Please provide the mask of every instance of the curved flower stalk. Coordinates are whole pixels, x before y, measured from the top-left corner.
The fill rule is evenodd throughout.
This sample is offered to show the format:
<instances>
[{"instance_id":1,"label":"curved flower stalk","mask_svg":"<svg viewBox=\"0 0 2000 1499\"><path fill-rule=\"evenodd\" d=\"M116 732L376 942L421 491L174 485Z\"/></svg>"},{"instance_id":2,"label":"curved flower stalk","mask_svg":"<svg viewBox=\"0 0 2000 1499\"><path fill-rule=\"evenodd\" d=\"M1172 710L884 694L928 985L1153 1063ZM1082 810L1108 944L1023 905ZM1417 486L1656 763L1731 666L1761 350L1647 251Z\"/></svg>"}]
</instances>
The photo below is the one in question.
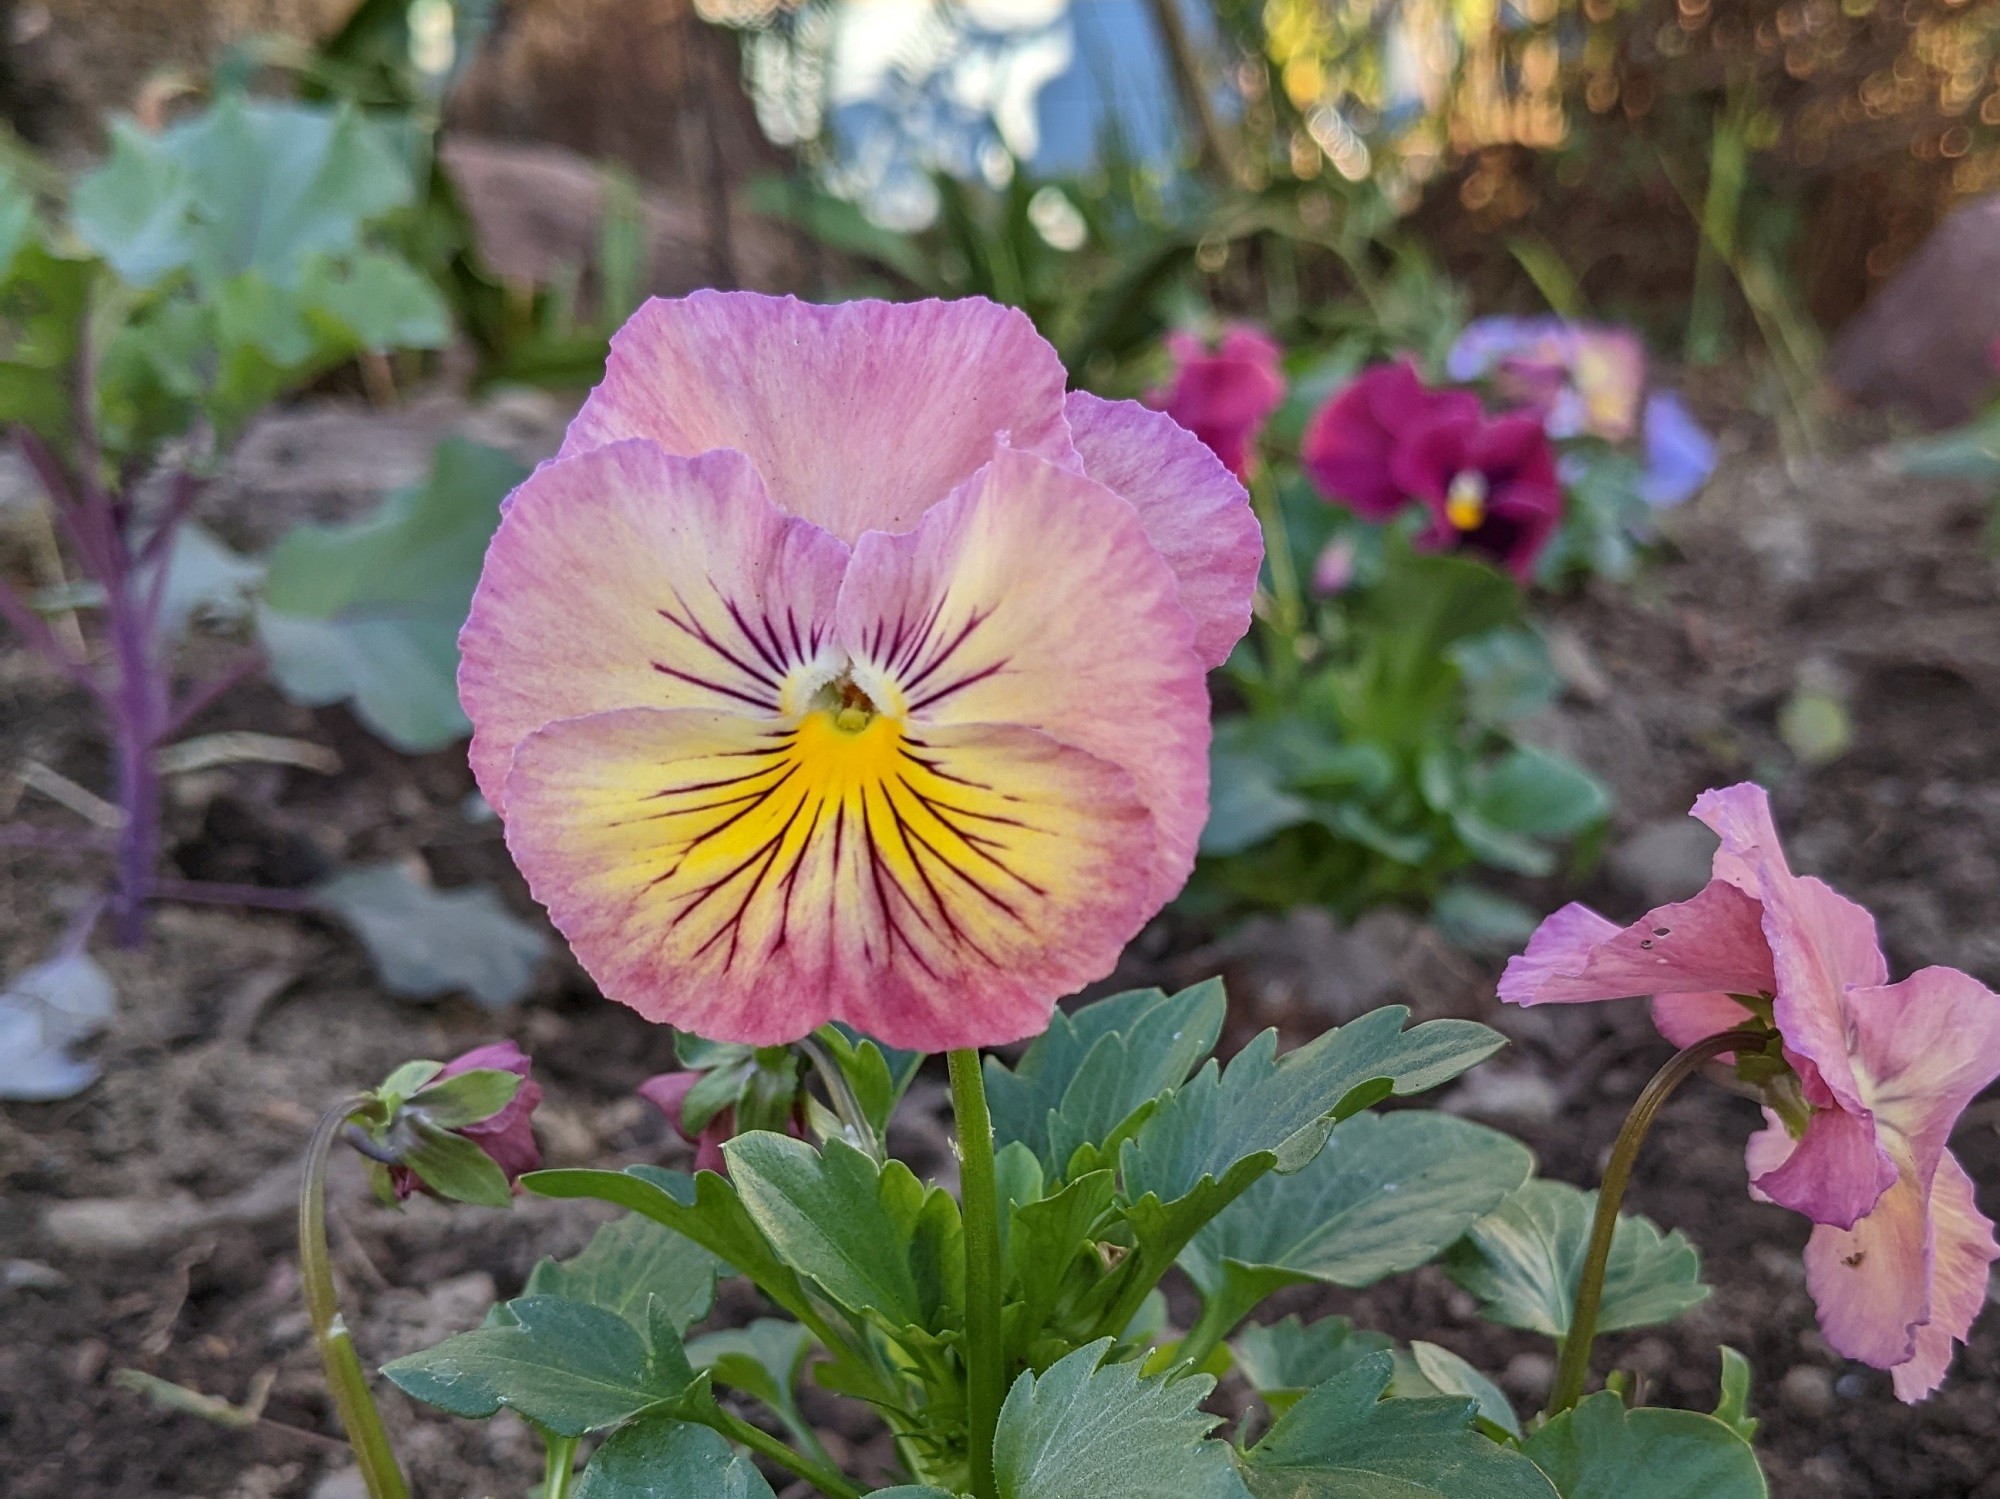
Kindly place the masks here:
<instances>
[{"instance_id":1,"label":"curved flower stalk","mask_svg":"<svg viewBox=\"0 0 2000 1499\"><path fill-rule=\"evenodd\" d=\"M1710 883L1690 900L1659 908L1625 929L1575 903L1549 917L1501 979L1501 998L1518 1004L1575 1003L1650 993L1656 1025L1667 1038L1686 1048L1750 1023L1769 1026L1780 1040L1782 1060L1742 1056L1738 1069L1764 1085L1767 1125L1746 1150L1753 1194L1803 1214L1816 1224L1806 1251L1807 1278L1827 1341L1843 1354L1891 1372L1900 1399L1918 1401L1937 1387L1984 1301L1989 1264L2000 1255L1992 1223L1977 1210L1968 1176L1945 1144L1970 1099L2000 1075L2000 998L1960 971L1932 966L1892 985L1870 914L1816 879L1794 875L1785 859L1762 788L1748 783L1702 794L1693 812L1721 838Z\"/></svg>"},{"instance_id":2,"label":"curved flower stalk","mask_svg":"<svg viewBox=\"0 0 2000 1499\"><path fill-rule=\"evenodd\" d=\"M1014 1040L1043 1029L1057 997L1109 972L1121 948L1186 879L1206 812L1208 712L1204 675L1244 632L1262 546L1242 488L1202 444L1161 413L1063 391L1063 366L1021 313L982 302L818 306L744 293L649 302L614 340L605 378L573 423L562 450L510 497L462 637L461 697L475 727L471 763L531 888L607 995L706 1038L762 1045L791 1041L834 1018L896 1045L934 1051Z\"/></svg>"}]
</instances>

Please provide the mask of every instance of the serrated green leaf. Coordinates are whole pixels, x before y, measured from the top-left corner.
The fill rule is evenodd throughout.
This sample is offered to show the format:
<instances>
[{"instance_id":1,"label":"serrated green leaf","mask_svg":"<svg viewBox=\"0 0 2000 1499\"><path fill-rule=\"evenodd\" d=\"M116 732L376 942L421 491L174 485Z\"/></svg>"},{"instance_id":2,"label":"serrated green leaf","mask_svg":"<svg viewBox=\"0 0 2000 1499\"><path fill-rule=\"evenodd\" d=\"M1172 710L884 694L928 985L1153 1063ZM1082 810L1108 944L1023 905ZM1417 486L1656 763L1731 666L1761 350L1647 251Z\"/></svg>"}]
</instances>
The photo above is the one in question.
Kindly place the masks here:
<instances>
[{"instance_id":1,"label":"serrated green leaf","mask_svg":"<svg viewBox=\"0 0 2000 1499\"><path fill-rule=\"evenodd\" d=\"M354 350L437 349L449 343L452 329L450 311L434 284L413 266L395 255L366 251L346 261L317 260L307 271L301 289L301 301L311 316L323 323L327 342Z\"/></svg>"},{"instance_id":2,"label":"serrated green leaf","mask_svg":"<svg viewBox=\"0 0 2000 1499\"><path fill-rule=\"evenodd\" d=\"M803 1367L816 1342L809 1330L795 1322L765 1318L753 1321L748 1326L706 1334L690 1341L686 1348L691 1364L710 1373L714 1383L741 1391L771 1408L800 1443L810 1449L818 1440L796 1404L795 1390Z\"/></svg>"},{"instance_id":3,"label":"serrated green leaf","mask_svg":"<svg viewBox=\"0 0 2000 1499\"><path fill-rule=\"evenodd\" d=\"M704 1426L690 1424L665 1413L642 1416L606 1439L570 1492L574 1499L773 1499L773 1492L750 1458L736 1452L726 1439Z\"/></svg>"},{"instance_id":4,"label":"serrated green leaf","mask_svg":"<svg viewBox=\"0 0 2000 1499\"><path fill-rule=\"evenodd\" d=\"M1562 1499L1766 1499L1768 1489L1750 1445L1724 1422L1700 1413L1652 1408L1627 1410L1617 1394L1606 1391L1590 1397L1527 1436L1524 1452L1551 1480Z\"/></svg>"},{"instance_id":5,"label":"serrated green leaf","mask_svg":"<svg viewBox=\"0 0 2000 1499\"><path fill-rule=\"evenodd\" d=\"M456 699L457 631L464 622L488 542L498 522L500 501L527 473L510 455L460 439L440 443L424 484L392 494L370 518L344 526L303 525L290 532L272 552L258 626L277 681L289 697L317 706L350 699L359 717L392 745L411 753L440 748L467 733L468 723Z\"/></svg>"},{"instance_id":6,"label":"serrated green leaf","mask_svg":"<svg viewBox=\"0 0 2000 1499\"><path fill-rule=\"evenodd\" d=\"M1105 1170L1083 1174L1053 1195L1014 1207L1005 1240L1006 1272L1010 1296L1019 1310L1009 1331L1030 1339L1043 1327L1062 1292L1066 1273L1088 1249L1091 1234L1110 1211L1115 1194L1115 1172Z\"/></svg>"},{"instance_id":7,"label":"serrated green leaf","mask_svg":"<svg viewBox=\"0 0 2000 1499\"><path fill-rule=\"evenodd\" d=\"M1050 1116L1064 1110L1066 1097L1085 1078L1076 1096L1078 1126L1087 1114L1094 1121L1115 1111L1124 1099L1133 1100L1111 1125L1121 1124L1132 1110L1166 1088L1178 1086L1213 1045L1226 1004L1218 980L1211 980L1170 996L1158 989L1128 991L1072 1011L1057 1010L1047 1031L1035 1039L1011 1070L991 1055L985 1059L984 1074L997 1142L1025 1143L1057 1177L1068 1163L1067 1154L1056 1158L1050 1144ZM1118 1079L1110 1075L1122 1060L1147 1084L1119 1091ZM1097 1047L1116 1038L1123 1051L1106 1051L1091 1059Z\"/></svg>"},{"instance_id":8,"label":"serrated green leaf","mask_svg":"<svg viewBox=\"0 0 2000 1499\"><path fill-rule=\"evenodd\" d=\"M1130 1025L1102 1034L1092 1043L1046 1124L1047 1149L1043 1159L1051 1174L1060 1177L1081 1148L1094 1147L1103 1161L1137 1122L1137 1116L1167 1090L1179 1087L1214 1047L1227 1011L1226 997L1220 979L1211 979L1147 1007Z\"/></svg>"},{"instance_id":9,"label":"serrated green leaf","mask_svg":"<svg viewBox=\"0 0 2000 1499\"><path fill-rule=\"evenodd\" d=\"M1382 1097L1385 1089L1401 1096L1432 1088L1474 1065L1505 1043L1497 1033L1470 1021L1438 1020L1403 1030L1408 1008L1387 1006L1331 1031L1279 1058L1274 1030L1261 1033L1222 1071L1213 1061L1161 1103L1124 1147L1120 1160L1129 1217L1142 1245L1175 1257L1194 1232L1267 1171L1296 1172L1316 1156L1339 1119Z\"/></svg>"},{"instance_id":10,"label":"serrated green leaf","mask_svg":"<svg viewBox=\"0 0 2000 1499\"><path fill-rule=\"evenodd\" d=\"M922 1066L924 1054L887 1047L837 1021L821 1028L815 1035L847 1079L866 1118L879 1136L886 1132L890 1116Z\"/></svg>"},{"instance_id":11,"label":"serrated green leaf","mask_svg":"<svg viewBox=\"0 0 2000 1499\"><path fill-rule=\"evenodd\" d=\"M488 1009L501 1009L527 994L548 948L547 937L509 912L492 889L481 885L440 892L415 880L398 864L346 869L313 889L315 903L341 917L360 936L386 989L403 997L426 999L463 990Z\"/></svg>"},{"instance_id":12,"label":"serrated green leaf","mask_svg":"<svg viewBox=\"0 0 2000 1499\"><path fill-rule=\"evenodd\" d=\"M644 1334L652 1315L663 1313L679 1334L707 1314L712 1305L719 1262L716 1256L675 1231L634 1212L601 1227L583 1251L565 1261L542 1259L531 1273L522 1294L556 1296L589 1304L618 1315ZM657 1310L649 1313L649 1301Z\"/></svg>"},{"instance_id":13,"label":"serrated green leaf","mask_svg":"<svg viewBox=\"0 0 2000 1499\"><path fill-rule=\"evenodd\" d=\"M651 1166L635 1166L623 1171L584 1169L543 1170L522 1176L521 1185L537 1194L558 1198L593 1198L627 1208L684 1235L748 1278L786 1310L810 1326L817 1315L796 1273L781 1259L746 1210L730 1181L710 1171L692 1177Z\"/></svg>"},{"instance_id":14,"label":"serrated green leaf","mask_svg":"<svg viewBox=\"0 0 2000 1499\"><path fill-rule=\"evenodd\" d=\"M1554 1499L1549 1481L1521 1454L1497 1445L1473 1430L1474 1402L1464 1399L1382 1400L1394 1367L1388 1353L1375 1353L1305 1395L1244 1458L1244 1478L1255 1499Z\"/></svg>"},{"instance_id":15,"label":"serrated green leaf","mask_svg":"<svg viewBox=\"0 0 2000 1499\"><path fill-rule=\"evenodd\" d=\"M430 1189L447 1198L476 1205L506 1208L512 1205L512 1190L503 1171L477 1144L465 1137L420 1119L409 1124L414 1143L403 1151L402 1160Z\"/></svg>"},{"instance_id":16,"label":"serrated green leaf","mask_svg":"<svg viewBox=\"0 0 2000 1499\"><path fill-rule=\"evenodd\" d=\"M1432 1260L1529 1178L1534 1158L1526 1148L1499 1132L1442 1113L1407 1111L1381 1116L1363 1113L1337 1126L1318 1157L1296 1173L1262 1178L1194 1237L1180 1261L1206 1295L1219 1289L1224 1261L1271 1268L1345 1287L1361 1287Z\"/></svg>"},{"instance_id":17,"label":"serrated green leaf","mask_svg":"<svg viewBox=\"0 0 2000 1499\"><path fill-rule=\"evenodd\" d=\"M993 1450L999 1499L1242 1499L1243 1487L1234 1470L1227 1445L1207 1437L1219 1419L1199 1409L1214 1384L1207 1376L1143 1379L1136 1363L1099 1364L1110 1343L1108 1339L1076 1350L1039 1375L1024 1373L1016 1379L1002 1408Z\"/></svg>"},{"instance_id":18,"label":"serrated green leaf","mask_svg":"<svg viewBox=\"0 0 2000 1499\"><path fill-rule=\"evenodd\" d=\"M505 1108L519 1090L523 1077L510 1071L482 1068L464 1072L425 1087L408 1097L408 1107L419 1111L430 1124L446 1129L455 1129L491 1118Z\"/></svg>"},{"instance_id":19,"label":"serrated green leaf","mask_svg":"<svg viewBox=\"0 0 2000 1499\"><path fill-rule=\"evenodd\" d=\"M1305 1392L1338 1376L1373 1354L1390 1351L1393 1341L1379 1332L1356 1329L1346 1317L1328 1316L1306 1325L1294 1314L1274 1324L1244 1327L1231 1344L1241 1371L1276 1416L1291 1408Z\"/></svg>"},{"instance_id":20,"label":"serrated green leaf","mask_svg":"<svg viewBox=\"0 0 2000 1499\"><path fill-rule=\"evenodd\" d=\"M938 1187L926 1188L899 1160L880 1163L841 1140L829 1140L821 1151L788 1136L759 1130L735 1137L724 1146L730 1177L746 1211L781 1258L849 1312L879 1316L890 1329L942 1330L946 1309L964 1306L963 1232L956 1203Z\"/></svg>"},{"instance_id":21,"label":"serrated green leaf","mask_svg":"<svg viewBox=\"0 0 2000 1499\"><path fill-rule=\"evenodd\" d=\"M1560 1339L1568 1332L1597 1196L1564 1183L1533 1179L1470 1230L1450 1256L1451 1277L1482 1300L1482 1313L1493 1321ZM1699 1257L1693 1245L1678 1231L1664 1234L1646 1218L1621 1214L1614 1234L1597 1325L1602 1333L1668 1322L1711 1294L1699 1278Z\"/></svg>"},{"instance_id":22,"label":"serrated green leaf","mask_svg":"<svg viewBox=\"0 0 2000 1499\"><path fill-rule=\"evenodd\" d=\"M1430 1342L1412 1341L1406 1355L1398 1355L1392 1394L1405 1398L1447 1396L1473 1399L1481 1418L1517 1439L1521 1434L1520 1422L1509 1400L1488 1377L1456 1353Z\"/></svg>"},{"instance_id":23,"label":"serrated green leaf","mask_svg":"<svg viewBox=\"0 0 2000 1499\"><path fill-rule=\"evenodd\" d=\"M616 1312L556 1297L534 1296L506 1303L513 1324L480 1328L387 1364L381 1372L408 1395L457 1415L485 1419L506 1405L556 1435L573 1437L614 1426L642 1412L687 1397L697 1384L678 1339L663 1320L652 1325L653 1343Z\"/></svg>"}]
</instances>

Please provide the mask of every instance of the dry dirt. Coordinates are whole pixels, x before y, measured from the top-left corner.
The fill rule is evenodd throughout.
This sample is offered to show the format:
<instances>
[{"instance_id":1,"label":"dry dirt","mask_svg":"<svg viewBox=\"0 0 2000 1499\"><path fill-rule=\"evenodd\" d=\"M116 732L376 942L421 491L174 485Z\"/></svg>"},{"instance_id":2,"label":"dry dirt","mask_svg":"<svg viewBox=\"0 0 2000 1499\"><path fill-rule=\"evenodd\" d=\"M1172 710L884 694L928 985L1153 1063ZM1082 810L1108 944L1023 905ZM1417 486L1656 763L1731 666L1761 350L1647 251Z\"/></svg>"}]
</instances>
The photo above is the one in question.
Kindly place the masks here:
<instances>
[{"instance_id":1,"label":"dry dirt","mask_svg":"<svg viewBox=\"0 0 2000 1499\"><path fill-rule=\"evenodd\" d=\"M99 1049L105 1080L70 1102L0 1108L0 1490L15 1499L349 1496L300 1305L288 1216L297 1158L319 1108L410 1055L446 1055L503 1033L522 1040L547 1091L540 1132L554 1163L678 1159L667 1130L631 1089L671 1060L665 1037L597 996L570 961L552 961L531 1001L500 1017L456 1001L425 1007L388 1000L343 932L295 914L163 909L147 951L108 957L121 985L121 1019ZM1789 472L1770 458L1736 454L1635 589L1569 600L1553 609L1571 691L1542 728L1609 778L1621 799L1610 855L1583 892L1620 917L1692 889L1704 866L1679 817L1700 788L1754 774L1771 785L1797 861L1875 907L1896 968L1952 962L2000 984L2000 771L1992 726L2000 684L2000 573L1981 547L1982 496L1898 481L1865 452ZM1700 1085L1670 1106L1647 1150L1635 1205L1699 1243L1716 1296L1678 1326L1608 1339L1604 1354L1643 1374L1662 1403L1712 1405L1720 1341L1751 1356L1772 1490L1784 1499L2000 1499L2000 1315L1988 1314L1941 1395L1914 1409L1896 1404L1883 1375L1841 1361L1817 1335L1800 1265L1805 1224L1745 1197L1740 1143L1756 1119L1750 1104ZM1136 946L1125 979L1178 982L1221 969L1232 982L1232 1042L1274 1023L1295 1040L1377 1002L1494 1019L1518 1044L1445 1102L1523 1134L1553 1176L1589 1181L1631 1097L1665 1052L1635 1006L1500 1015L1491 997L1496 963L1454 952L1393 912L1346 930L1303 912L1216 938L1167 918ZM200 724L298 735L338 751L340 774L238 767L182 782L171 813L173 859L190 875L296 886L341 858L416 855L441 885L497 879L521 912L531 909L492 830L461 813L471 782L458 752L410 760L379 747L340 710L305 711L251 686L226 697ZM528 1199L504 1214L419 1201L400 1214L374 1209L349 1161L336 1181L337 1253L363 1353L380 1361L472 1324L491 1295L517 1289L536 1256L578 1248L591 1227L586 1209ZM267 422L203 517L240 543L266 538L299 516L349 513L420 469L432 437L449 428L503 437L528 455L551 447L563 413L533 400L475 413L439 400L393 415L314 407ZM1342 1311L1402 1337L1425 1336L1466 1354L1531 1409L1552 1368L1541 1341L1485 1327L1443 1276L1427 1272L1359 1294L1293 1291L1276 1311ZM509 1417L480 1426L427 1414L386 1391L386 1411L421 1495L522 1494L535 1476L529 1435ZM103 757L83 705L16 651L0 648L0 764L33 757L93 786ZM85 862L0 849L0 947L10 974L45 949L94 878ZM1774 724L1802 669L1848 695L1855 747L1819 770L1794 764ZM266 1424L238 1431L153 1407L116 1380L121 1369L140 1369L235 1402L267 1389ZM1971 1108L1954 1139L1990 1210L2000 1205L2000 1101ZM906 1111L905 1142L922 1159L941 1158L941 1088L925 1080ZM865 1427L836 1426L829 1443L870 1449ZM64 814L24 801L21 813L54 825Z\"/></svg>"}]
</instances>

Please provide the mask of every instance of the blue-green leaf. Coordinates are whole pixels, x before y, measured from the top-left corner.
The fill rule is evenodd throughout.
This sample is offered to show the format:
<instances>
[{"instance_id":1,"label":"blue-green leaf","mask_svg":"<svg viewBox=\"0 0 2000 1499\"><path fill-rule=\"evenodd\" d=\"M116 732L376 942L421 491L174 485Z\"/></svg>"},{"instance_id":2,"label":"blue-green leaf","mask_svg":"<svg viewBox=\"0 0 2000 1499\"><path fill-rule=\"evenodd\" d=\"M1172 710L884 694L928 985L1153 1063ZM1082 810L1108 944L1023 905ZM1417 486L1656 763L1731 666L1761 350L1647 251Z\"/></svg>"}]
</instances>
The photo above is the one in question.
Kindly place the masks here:
<instances>
[{"instance_id":1,"label":"blue-green leaf","mask_svg":"<svg viewBox=\"0 0 2000 1499\"><path fill-rule=\"evenodd\" d=\"M1617 1394L1606 1391L1590 1397L1529 1435L1524 1446L1528 1457L1549 1477L1562 1499L1766 1499L1769 1490L1750 1445L1736 1432L1714 1417L1692 1412L1652 1408L1627 1410Z\"/></svg>"},{"instance_id":2,"label":"blue-green leaf","mask_svg":"<svg viewBox=\"0 0 2000 1499\"><path fill-rule=\"evenodd\" d=\"M1473 1429L1474 1403L1464 1399L1381 1399L1393 1373L1391 1355L1377 1352L1303 1396L1244 1458L1244 1477L1255 1499L1554 1499L1554 1488L1525 1456L1489 1441Z\"/></svg>"},{"instance_id":3,"label":"blue-green leaf","mask_svg":"<svg viewBox=\"0 0 2000 1499\"><path fill-rule=\"evenodd\" d=\"M1206 1376L1143 1379L1136 1363L1099 1364L1110 1343L1108 1339L1073 1351L1039 1376L1026 1372L1017 1378L1002 1408L993 1451L999 1499L1240 1499L1244 1492L1226 1444L1207 1438L1218 1419L1199 1408L1214 1384Z\"/></svg>"},{"instance_id":4,"label":"blue-green leaf","mask_svg":"<svg viewBox=\"0 0 2000 1499\"><path fill-rule=\"evenodd\" d=\"M1450 1274L1481 1300L1483 1313L1493 1321L1560 1339L1568 1331L1597 1196L1564 1183L1532 1180L1472 1228L1451 1255ZM1645 1218L1621 1215L1613 1239L1597 1326L1602 1333L1668 1322L1711 1294L1699 1278L1699 1258L1692 1244L1678 1231L1664 1234Z\"/></svg>"},{"instance_id":5,"label":"blue-green leaf","mask_svg":"<svg viewBox=\"0 0 2000 1499\"><path fill-rule=\"evenodd\" d=\"M427 999L462 990L488 1009L501 1009L519 1000L530 990L549 946L543 933L510 913L490 886L474 886L440 892L412 878L400 865L387 864L347 869L314 888L315 903L341 917L364 942L384 988L402 997Z\"/></svg>"},{"instance_id":6,"label":"blue-green leaf","mask_svg":"<svg viewBox=\"0 0 2000 1499\"><path fill-rule=\"evenodd\" d=\"M750 1458L738 1453L716 1432L663 1413L643 1416L610 1436L592 1457L587 1468L570 1491L574 1499L773 1499L772 1491Z\"/></svg>"},{"instance_id":7,"label":"blue-green leaf","mask_svg":"<svg viewBox=\"0 0 2000 1499\"><path fill-rule=\"evenodd\" d=\"M530 1272L524 1295L548 1295L586 1303L617 1314L645 1335L653 1316L663 1314L679 1334L706 1315L713 1303L715 1279L720 1263L716 1256L679 1233L634 1212L601 1227L583 1251L562 1262L545 1258Z\"/></svg>"}]
</instances>

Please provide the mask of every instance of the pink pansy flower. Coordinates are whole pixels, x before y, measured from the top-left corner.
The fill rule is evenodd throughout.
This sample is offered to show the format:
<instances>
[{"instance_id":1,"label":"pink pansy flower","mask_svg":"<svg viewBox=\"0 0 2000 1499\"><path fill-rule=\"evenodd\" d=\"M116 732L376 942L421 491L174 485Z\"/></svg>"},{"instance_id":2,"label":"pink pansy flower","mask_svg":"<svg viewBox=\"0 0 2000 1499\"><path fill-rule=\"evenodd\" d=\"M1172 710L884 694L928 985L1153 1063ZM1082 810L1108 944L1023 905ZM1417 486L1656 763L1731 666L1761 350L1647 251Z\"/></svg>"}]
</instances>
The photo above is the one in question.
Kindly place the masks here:
<instances>
[{"instance_id":1,"label":"pink pansy flower","mask_svg":"<svg viewBox=\"0 0 2000 1499\"><path fill-rule=\"evenodd\" d=\"M1818 880L1793 874L1785 860L1762 788L1746 784L1702 794L1693 812L1721 837L1710 883L1689 901L1660 908L1625 929L1574 903L1547 919L1501 980L1501 998L1520 1004L1570 1003L1650 993L1660 1031L1680 1046L1749 1022L1766 1006L1792 1071L1747 1153L1754 1194L1802 1213L1816 1223L1806 1253L1808 1280L1828 1342L1844 1354L1892 1372L1897 1394L1911 1402L1935 1389L1984 1300L1989 1263L2000 1256L1991 1224L1975 1207L1970 1180L1945 1145L1960 1111L2000 1073L2000 999L1962 972L1933 966L1891 985L1870 915Z\"/></svg>"},{"instance_id":2,"label":"pink pansy flower","mask_svg":"<svg viewBox=\"0 0 2000 1499\"><path fill-rule=\"evenodd\" d=\"M1283 400L1285 384L1281 371L1282 349L1262 331L1237 324L1227 329L1213 350L1199 336L1179 330L1164 341L1176 368L1172 384L1148 397L1148 404L1163 411L1206 444L1234 475L1247 481L1254 458L1254 445L1268 417Z\"/></svg>"},{"instance_id":3,"label":"pink pansy flower","mask_svg":"<svg viewBox=\"0 0 2000 1499\"><path fill-rule=\"evenodd\" d=\"M697 1130L690 1132L684 1120L683 1112L688 1095L703 1076L702 1072L689 1069L656 1075L639 1084L636 1091L663 1114L677 1134L694 1147L694 1169L728 1174L723 1145L737 1133L733 1105L718 1110ZM804 1140L806 1132L798 1111L794 1110L785 1120L785 1133Z\"/></svg>"},{"instance_id":4,"label":"pink pansy flower","mask_svg":"<svg viewBox=\"0 0 2000 1499\"><path fill-rule=\"evenodd\" d=\"M1424 503L1432 519L1416 542L1430 550L1461 549L1478 553L1503 566L1524 582L1532 576L1535 563L1561 523L1564 501L1555 456L1545 431L1533 416L1520 414L1489 418L1475 409L1442 411L1406 435L1392 457L1391 472L1400 489Z\"/></svg>"},{"instance_id":5,"label":"pink pansy flower","mask_svg":"<svg viewBox=\"0 0 2000 1499\"><path fill-rule=\"evenodd\" d=\"M531 1059L511 1040L475 1048L449 1062L430 1080L433 1084L477 1069L511 1072L524 1079L511 1099L499 1112L486 1119L457 1127L454 1132L474 1142L501 1170L511 1186L523 1174L539 1169L543 1160L532 1130L531 1116L543 1097L539 1085L529 1077ZM390 1166L389 1177L396 1200L403 1201L424 1185L409 1167Z\"/></svg>"},{"instance_id":6,"label":"pink pansy flower","mask_svg":"<svg viewBox=\"0 0 2000 1499\"><path fill-rule=\"evenodd\" d=\"M1369 520L1387 521L1409 504L1411 497L1393 471L1393 460L1411 432L1441 417L1477 418L1480 410L1477 398L1466 392L1437 390L1425 385L1411 362L1405 360L1370 368L1336 393L1309 421L1301 441L1301 465L1320 492Z\"/></svg>"},{"instance_id":7,"label":"pink pansy flower","mask_svg":"<svg viewBox=\"0 0 2000 1499\"><path fill-rule=\"evenodd\" d=\"M1532 407L1541 414L1550 436L1563 439L1587 434L1617 443L1634 435L1648 370L1644 346L1631 329L1570 321L1557 317L1518 318L1501 316L1478 319L1464 330L1446 358L1449 377L1463 382L1490 377L1497 392L1508 401Z\"/></svg>"},{"instance_id":8,"label":"pink pansy flower","mask_svg":"<svg viewBox=\"0 0 2000 1499\"><path fill-rule=\"evenodd\" d=\"M605 993L653 1018L716 1040L782 1044L836 1018L898 1046L939 1051L1036 1034L1060 996L1109 971L1122 947L1186 879L1206 812L1208 711L1204 677L1245 630L1262 544L1242 488L1202 444L1162 413L1065 391L1062 363L1021 313L982 301L815 305L748 294L703 293L644 305L613 340L606 375L571 425L562 450L509 497L462 635L461 698L474 725L471 764L531 888Z\"/></svg>"}]
</instances>

